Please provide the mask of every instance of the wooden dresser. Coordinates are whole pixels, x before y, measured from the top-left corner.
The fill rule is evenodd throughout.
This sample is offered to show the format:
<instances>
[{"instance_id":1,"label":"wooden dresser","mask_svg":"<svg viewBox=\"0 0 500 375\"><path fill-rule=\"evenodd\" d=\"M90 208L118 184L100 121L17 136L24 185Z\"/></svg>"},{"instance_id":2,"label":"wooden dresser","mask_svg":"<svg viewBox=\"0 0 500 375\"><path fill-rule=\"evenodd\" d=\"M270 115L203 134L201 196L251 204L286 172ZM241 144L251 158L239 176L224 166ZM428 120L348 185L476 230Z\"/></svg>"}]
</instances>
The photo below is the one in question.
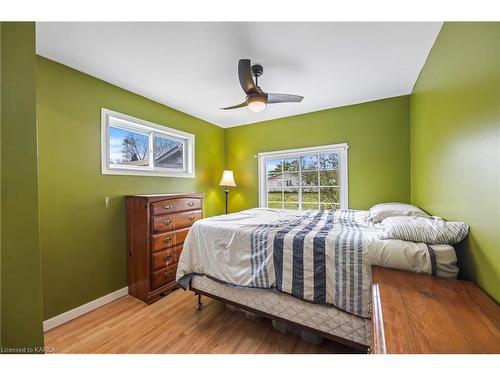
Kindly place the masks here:
<instances>
[{"instance_id":1,"label":"wooden dresser","mask_svg":"<svg viewBox=\"0 0 500 375\"><path fill-rule=\"evenodd\" d=\"M377 354L390 354L477 353L500 353L500 307L472 282L453 279L438 278L433 276L373 266L372 271L372 315L373 331L371 352Z\"/></svg>"},{"instance_id":2,"label":"wooden dresser","mask_svg":"<svg viewBox=\"0 0 500 375\"><path fill-rule=\"evenodd\" d=\"M126 197L127 211L128 246L128 274L129 294L147 303L152 303L176 288L175 278L177 269L177 265L184 241L192 224L203 217L203 194L198 193L190 194L136 195Z\"/></svg>"}]
</instances>

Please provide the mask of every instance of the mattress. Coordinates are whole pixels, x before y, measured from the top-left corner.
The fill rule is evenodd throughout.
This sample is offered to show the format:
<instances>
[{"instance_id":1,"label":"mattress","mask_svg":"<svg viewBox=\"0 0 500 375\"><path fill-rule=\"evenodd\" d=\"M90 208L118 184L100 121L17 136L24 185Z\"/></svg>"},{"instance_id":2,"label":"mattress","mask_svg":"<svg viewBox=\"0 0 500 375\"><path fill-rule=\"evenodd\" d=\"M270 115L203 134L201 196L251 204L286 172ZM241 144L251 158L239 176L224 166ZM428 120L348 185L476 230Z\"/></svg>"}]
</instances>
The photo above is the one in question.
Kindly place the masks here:
<instances>
[{"instance_id":1,"label":"mattress","mask_svg":"<svg viewBox=\"0 0 500 375\"><path fill-rule=\"evenodd\" d=\"M334 307L315 304L298 299L290 295L267 289L242 288L226 285L201 275L194 275L191 281L191 287L225 299L287 320L319 331L367 346L371 346L371 320L348 313Z\"/></svg>"},{"instance_id":2,"label":"mattress","mask_svg":"<svg viewBox=\"0 0 500 375\"><path fill-rule=\"evenodd\" d=\"M431 257L427 245L423 244L400 240L391 239L389 240L378 240L368 244L366 259L369 264L408 271L431 274L435 273L437 277L452 278L456 278L459 270L457 266L457 259L455 250L452 246L444 244L428 245L433 251L435 259L435 269L433 273Z\"/></svg>"}]
</instances>

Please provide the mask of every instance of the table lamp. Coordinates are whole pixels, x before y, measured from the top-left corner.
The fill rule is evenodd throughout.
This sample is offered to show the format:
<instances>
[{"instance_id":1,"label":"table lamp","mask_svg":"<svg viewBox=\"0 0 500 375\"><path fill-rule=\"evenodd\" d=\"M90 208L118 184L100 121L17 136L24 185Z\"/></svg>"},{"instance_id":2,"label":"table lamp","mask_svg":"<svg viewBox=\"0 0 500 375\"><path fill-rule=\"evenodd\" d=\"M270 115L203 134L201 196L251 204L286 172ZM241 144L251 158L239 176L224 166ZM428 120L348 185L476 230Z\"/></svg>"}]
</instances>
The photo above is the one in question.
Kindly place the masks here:
<instances>
[{"instance_id":1,"label":"table lamp","mask_svg":"<svg viewBox=\"0 0 500 375\"><path fill-rule=\"evenodd\" d=\"M231 170L224 170L222 174L222 176L219 185L225 187L225 209L226 215L228 212L228 199L229 187L236 187L236 184L234 180L233 171Z\"/></svg>"}]
</instances>

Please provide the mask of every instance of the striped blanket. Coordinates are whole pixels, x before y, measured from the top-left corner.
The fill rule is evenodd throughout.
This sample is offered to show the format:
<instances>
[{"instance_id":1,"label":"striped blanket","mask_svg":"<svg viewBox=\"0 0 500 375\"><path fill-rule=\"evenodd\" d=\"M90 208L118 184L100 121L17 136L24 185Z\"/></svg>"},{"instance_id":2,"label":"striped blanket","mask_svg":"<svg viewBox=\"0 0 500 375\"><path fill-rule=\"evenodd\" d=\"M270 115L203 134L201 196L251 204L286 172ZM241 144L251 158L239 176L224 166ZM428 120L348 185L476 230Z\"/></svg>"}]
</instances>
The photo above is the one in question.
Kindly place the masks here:
<instances>
[{"instance_id":1,"label":"striped blanket","mask_svg":"<svg viewBox=\"0 0 500 375\"><path fill-rule=\"evenodd\" d=\"M251 286L263 288L274 287L280 291L291 294L298 298L320 304L331 304L353 314L368 317L367 307L370 283L368 266L363 262L363 232L355 215L361 211L349 210L332 210L330 211L304 211L291 218L272 223L260 225L251 232Z\"/></svg>"}]
</instances>

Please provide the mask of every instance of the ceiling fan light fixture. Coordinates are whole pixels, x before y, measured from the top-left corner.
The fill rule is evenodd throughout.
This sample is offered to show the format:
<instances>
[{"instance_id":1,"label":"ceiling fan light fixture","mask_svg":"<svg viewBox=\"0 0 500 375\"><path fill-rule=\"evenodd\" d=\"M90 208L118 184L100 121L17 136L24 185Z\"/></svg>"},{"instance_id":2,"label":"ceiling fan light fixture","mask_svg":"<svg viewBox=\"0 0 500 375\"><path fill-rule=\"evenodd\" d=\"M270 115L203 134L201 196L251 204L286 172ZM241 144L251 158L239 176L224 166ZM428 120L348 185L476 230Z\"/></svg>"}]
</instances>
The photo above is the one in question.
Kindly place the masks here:
<instances>
[{"instance_id":1,"label":"ceiling fan light fixture","mask_svg":"<svg viewBox=\"0 0 500 375\"><path fill-rule=\"evenodd\" d=\"M248 98L247 103L248 109L253 112L259 112L263 111L266 107L266 100L264 97L258 96L254 96L256 97L252 97Z\"/></svg>"},{"instance_id":2,"label":"ceiling fan light fixture","mask_svg":"<svg viewBox=\"0 0 500 375\"><path fill-rule=\"evenodd\" d=\"M238 76L240 84L246 96L245 102L239 104L227 107L221 108L223 110L231 110L246 107L251 111L256 113L264 110L268 104L281 103L297 103L302 101L303 97L298 95L274 93L265 93L258 85L258 78L263 74L263 67L257 64L252 66L250 59L240 59L238 62Z\"/></svg>"}]
</instances>

